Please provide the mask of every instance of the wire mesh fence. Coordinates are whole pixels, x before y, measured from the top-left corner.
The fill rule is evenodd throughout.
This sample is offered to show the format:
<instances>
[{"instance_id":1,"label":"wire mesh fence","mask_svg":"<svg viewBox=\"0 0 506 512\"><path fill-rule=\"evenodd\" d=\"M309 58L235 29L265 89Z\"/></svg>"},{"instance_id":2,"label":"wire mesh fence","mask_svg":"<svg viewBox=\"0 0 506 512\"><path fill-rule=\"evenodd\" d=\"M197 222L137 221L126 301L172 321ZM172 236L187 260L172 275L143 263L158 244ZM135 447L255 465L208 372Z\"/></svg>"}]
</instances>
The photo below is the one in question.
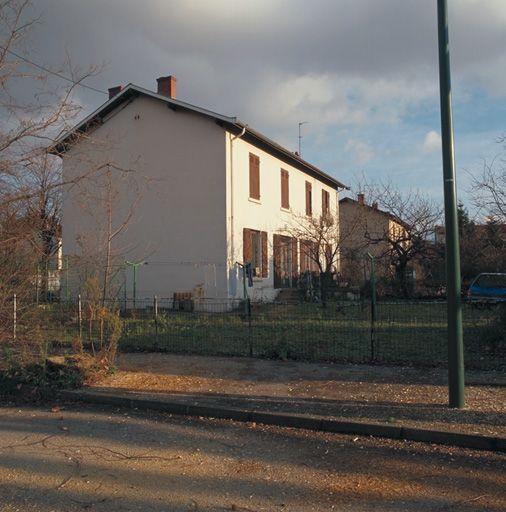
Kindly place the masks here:
<instances>
[{"instance_id":1,"label":"wire mesh fence","mask_svg":"<svg viewBox=\"0 0 506 512\"><path fill-rule=\"evenodd\" d=\"M397 364L428 366L445 366L447 359L446 323L446 302L378 302L373 316L370 302L330 302L324 306L314 303L254 303L238 300L195 300L155 299L137 300L135 305L119 301L108 301L105 307L118 313L123 324L119 347L123 352L150 351L212 355L246 356L314 361ZM37 315L18 314L7 337L12 347L29 338L41 340L46 350L65 352L79 344L92 351L99 348L107 335L101 313L104 308L93 302L77 300L28 307L17 304L21 311L36 309ZM465 360L467 368L498 369L506 366L506 304L492 305L485 307L465 302L463 309Z\"/></svg>"}]
</instances>

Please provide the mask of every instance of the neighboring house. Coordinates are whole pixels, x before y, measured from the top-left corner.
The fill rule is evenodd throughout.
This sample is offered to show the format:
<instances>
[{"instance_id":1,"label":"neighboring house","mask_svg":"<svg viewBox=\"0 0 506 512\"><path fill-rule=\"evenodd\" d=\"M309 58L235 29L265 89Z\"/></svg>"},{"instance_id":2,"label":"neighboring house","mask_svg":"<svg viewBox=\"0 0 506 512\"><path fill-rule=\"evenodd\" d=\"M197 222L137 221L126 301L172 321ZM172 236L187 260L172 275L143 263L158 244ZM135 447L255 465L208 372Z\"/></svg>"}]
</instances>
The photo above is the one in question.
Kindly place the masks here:
<instances>
[{"instance_id":1,"label":"neighboring house","mask_svg":"<svg viewBox=\"0 0 506 512\"><path fill-rule=\"evenodd\" d=\"M386 258L391 248L390 244L386 241L387 237L394 238L401 237L405 231L403 222L391 213L378 209L378 203L366 204L364 194L359 193L356 200L348 197L339 200L341 243L341 272L346 276L358 272L358 268L363 268L363 260L368 252L380 261Z\"/></svg>"},{"instance_id":2,"label":"neighboring house","mask_svg":"<svg viewBox=\"0 0 506 512\"><path fill-rule=\"evenodd\" d=\"M134 215L121 236L120 244L125 250L124 259L132 261L146 260L147 264L138 269L137 297L172 297L177 293L189 293L201 297L226 299L243 297L242 263L251 261L254 274L250 296L255 299L273 300L280 288L295 286L299 272L309 265L300 254L301 243L283 234L283 230L295 216L320 215L323 209L338 217L338 192L345 187L340 182L235 118L221 115L175 99L176 78L169 76L158 79L157 94L132 84L110 89L110 99L91 115L58 141L54 149L63 158L63 170L66 180L86 171L83 157L98 164L106 158L113 159L115 166L134 170L136 175L146 177L146 186L136 201ZM91 224L90 214L81 206L82 198L77 185L65 193L63 211L63 254L71 255L79 253L78 239L82 239ZM130 190L122 190L123 196L133 202ZM131 272L128 268L128 289L131 290Z\"/></svg>"},{"instance_id":3,"label":"neighboring house","mask_svg":"<svg viewBox=\"0 0 506 512\"><path fill-rule=\"evenodd\" d=\"M506 243L506 224L496 223L498 224L488 224L473 224L473 227L478 238L482 238L490 235L492 231L496 231L495 232L502 242ZM434 227L434 240L436 244L446 244L446 231L444 225L439 225Z\"/></svg>"}]
</instances>

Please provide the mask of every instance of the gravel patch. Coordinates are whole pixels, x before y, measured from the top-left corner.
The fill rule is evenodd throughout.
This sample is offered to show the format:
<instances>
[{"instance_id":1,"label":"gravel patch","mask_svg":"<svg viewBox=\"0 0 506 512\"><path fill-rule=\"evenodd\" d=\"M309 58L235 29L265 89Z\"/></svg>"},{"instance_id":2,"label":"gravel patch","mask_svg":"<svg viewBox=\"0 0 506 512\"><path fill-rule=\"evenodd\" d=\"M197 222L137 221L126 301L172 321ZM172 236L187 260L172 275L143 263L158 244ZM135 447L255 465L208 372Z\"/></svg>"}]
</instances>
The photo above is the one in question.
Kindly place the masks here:
<instances>
[{"instance_id":1,"label":"gravel patch","mask_svg":"<svg viewBox=\"0 0 506 512\"><path fill-rule=\"evenodd\" d=\"M393 424L458 432L506 437L506 376L499 372L471 372L467 373L466 408L460 411L447 408L446 372L440 369L354 365L315 364L242 358L228 358L172 355L168 354L122 354L119 359L119 371L96 384L93 389L106 391L131 392L164 396L172 401L179 400L206 405L217 403L225 406L323 416L346 420Z\"/></svg>"}]
</instances>

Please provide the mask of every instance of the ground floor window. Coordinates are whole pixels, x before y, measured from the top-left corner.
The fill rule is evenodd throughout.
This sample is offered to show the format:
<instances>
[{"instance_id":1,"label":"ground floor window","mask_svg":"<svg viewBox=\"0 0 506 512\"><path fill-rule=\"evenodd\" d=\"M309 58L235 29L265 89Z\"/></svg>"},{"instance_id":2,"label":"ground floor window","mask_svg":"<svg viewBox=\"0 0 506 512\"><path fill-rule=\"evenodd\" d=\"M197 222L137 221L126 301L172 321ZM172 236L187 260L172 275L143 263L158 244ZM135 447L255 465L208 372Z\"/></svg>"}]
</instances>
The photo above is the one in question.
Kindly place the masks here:
<instances>
[{"instance_id":1,"label":"ground floor window","mask_svg":"<svg viewBox=\"0 0 506 512\"><path fill-rule=\"evenodd\" d=\"M262 231L246 228L243 229L243 263L251 263L254 277L268 277L268 254L267 233Z\"/></svg>"}]
</instances>

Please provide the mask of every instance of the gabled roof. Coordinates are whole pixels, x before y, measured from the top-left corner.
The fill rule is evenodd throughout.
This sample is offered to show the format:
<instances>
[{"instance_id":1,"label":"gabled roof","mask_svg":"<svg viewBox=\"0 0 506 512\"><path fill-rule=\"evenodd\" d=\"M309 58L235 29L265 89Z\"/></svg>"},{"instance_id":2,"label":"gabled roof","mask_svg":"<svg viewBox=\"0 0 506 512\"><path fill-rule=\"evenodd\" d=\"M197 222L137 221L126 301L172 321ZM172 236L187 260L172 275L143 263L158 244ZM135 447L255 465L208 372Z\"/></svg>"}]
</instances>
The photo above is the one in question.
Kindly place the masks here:
<instances>
[{"instance_id":1,"label":"gabled roof","mask_svg":"<svg viewBox=\"0 0 506 512\"><path fill-rule=\"evenodd\" d=\"M171 109L192 112L211 119L228 131L237 134L244 132L241 138L298 169L316 178L330 186L337 189L348 189L345 185L300 157L259 132L254 130L236 118L227 116L178 100L153 92L133 84L128 84L123 90L114 96L70 130L61 136L50 149L53 154L62 155L76 140L76 135L85 132L98 122L106 121L105 116L123 103L140 96L147 96L163 102Z\"/></svg>"},{"instance_id":2,"label":"gabled roof","mask_svg":"<svg viewBox=\"0 0 506 512\"><path fill-rule=\"evenodd\" d=\"M391 213L372 206L365 203L363 204L352 198L348 197L345 197L339 200L339 204L346 203L358 206L369 210L373 212L389 218L389 219L404 227L408 228L408 224L404 221Z\"/></svg>"}]
</instances>

